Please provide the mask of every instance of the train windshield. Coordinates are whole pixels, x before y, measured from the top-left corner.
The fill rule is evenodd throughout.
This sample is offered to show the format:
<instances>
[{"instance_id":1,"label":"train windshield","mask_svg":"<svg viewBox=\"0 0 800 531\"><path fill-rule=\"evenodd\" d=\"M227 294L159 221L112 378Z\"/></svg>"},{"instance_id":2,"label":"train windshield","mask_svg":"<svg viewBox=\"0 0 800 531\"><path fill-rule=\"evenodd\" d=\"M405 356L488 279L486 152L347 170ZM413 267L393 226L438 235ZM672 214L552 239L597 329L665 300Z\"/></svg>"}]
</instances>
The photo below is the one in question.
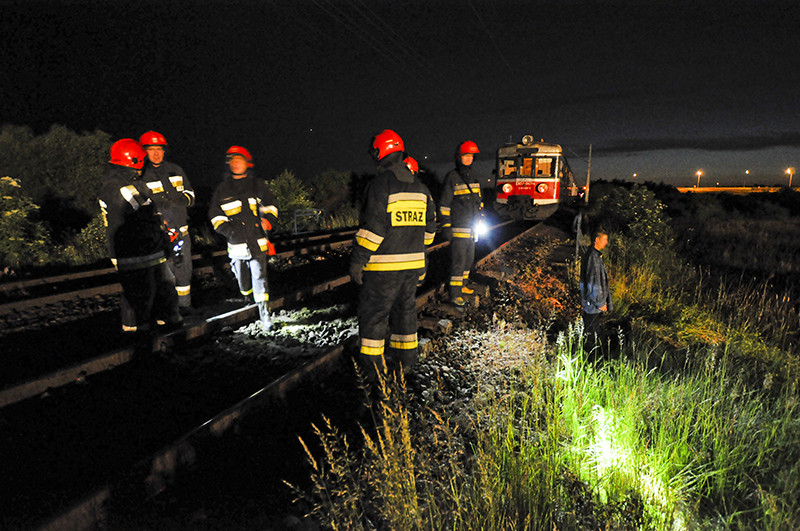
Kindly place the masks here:
<instances>
[{"instance_id":1,"label":"train windshield","mask_svg":"<svg viewBox=\"0 0 800 531\"><path fill-rule=\"evenodd\" d=\"M499 160L499 175L505 177L553 177L557 172L560 166L561 158L556 156L549 156L529 157L520 156L511 158L504 158Z\"/></svg>"}]
</instances>

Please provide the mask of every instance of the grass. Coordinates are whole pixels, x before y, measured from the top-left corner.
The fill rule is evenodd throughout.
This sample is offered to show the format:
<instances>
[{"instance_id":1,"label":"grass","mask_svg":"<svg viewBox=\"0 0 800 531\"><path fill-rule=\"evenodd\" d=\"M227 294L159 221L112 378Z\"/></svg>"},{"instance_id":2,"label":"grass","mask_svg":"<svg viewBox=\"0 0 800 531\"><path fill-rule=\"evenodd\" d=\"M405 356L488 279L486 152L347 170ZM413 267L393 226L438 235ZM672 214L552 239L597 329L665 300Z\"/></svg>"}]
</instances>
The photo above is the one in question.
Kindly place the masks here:
<instances>
[{"instance_id":1,"label":"grass","mask_svg":"<svg viewBox=\"0 0 800 531\"><path fill-rule=\"evenodd\" d=\"M784 388L779 395L749 388L743 380L729 373L728 353L710 351L704 364L663 373L647 366L653 349L628 344L626 358L601 364L588 361L577 327L560 336L553 352L535 357L479 390L468 407L473 429L460 433L443 412L428 408L415 422L403 379L380 383L385 399L374 403L375 426L361 429L361 440L354 446L329 423L317 431L324 454L319 460L308 450L313 482L314 515L330 529L618 529L752 529L788 529L800 526L800 506L795 495L800 486L800 412L797 388Z\"/></svg>"}]
</instances>

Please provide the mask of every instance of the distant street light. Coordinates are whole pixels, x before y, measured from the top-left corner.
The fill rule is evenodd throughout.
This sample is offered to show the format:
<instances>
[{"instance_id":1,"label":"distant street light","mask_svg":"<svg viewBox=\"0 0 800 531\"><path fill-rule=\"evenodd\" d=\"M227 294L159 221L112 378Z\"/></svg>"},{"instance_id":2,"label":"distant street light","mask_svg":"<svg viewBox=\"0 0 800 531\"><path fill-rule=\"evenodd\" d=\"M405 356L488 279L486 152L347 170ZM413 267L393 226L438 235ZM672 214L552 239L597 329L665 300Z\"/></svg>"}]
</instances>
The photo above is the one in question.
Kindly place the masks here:
<instances>
[{"instance_id":1,"label":"distant street light","mask_svg":"<svg viewBox=\"0 0 800 531\"><path fill-rule=\"evenodd\" d=\"M697 181L696 188L699 188L700 182L700 178L703 174L702 170L698 170L696 173L697 177Z\"/></svg>"},{"instance_id":2,"label":"distant street light","mask_svg":"<svg viewBox=\"0 0 800 531\"><path fill-rule=\"evenodd\" d=\"M794 167L790 167L786 169L786 172L789 176L789 188L793 187L792 186L792 179L794 171Z\"/></svg>"},{"instance_id":3,"label":"distant street light","mask_svg":"<svg viewBox=\"0 0 800 531\"><path fill-rule=\"evenodd\" d=\"M636 178L638 174L637 173L633 173L633 178Z\"/></svg>"}]
</instances>

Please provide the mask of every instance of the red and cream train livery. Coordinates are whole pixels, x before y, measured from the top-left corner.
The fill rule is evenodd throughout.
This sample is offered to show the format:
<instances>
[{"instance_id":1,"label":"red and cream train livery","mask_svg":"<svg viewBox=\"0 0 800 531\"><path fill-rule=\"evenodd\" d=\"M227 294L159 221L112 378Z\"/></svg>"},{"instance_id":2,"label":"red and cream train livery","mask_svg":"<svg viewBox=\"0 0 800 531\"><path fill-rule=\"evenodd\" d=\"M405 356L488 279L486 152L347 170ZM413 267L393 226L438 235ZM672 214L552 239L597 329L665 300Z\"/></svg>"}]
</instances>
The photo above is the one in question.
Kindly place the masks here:
<instances>
[{"instance_id":1,"label":"red and cream train livery","mask_svg":"<svg viewBox=\"0 0 800 531\"><path fill-rule=\"evenodd\" d=\"M536 143L531 135L525 135L520 143L510 143L497 149L496 181L495 190L496 195L494 209L502 216L517 219L543 219L553 214L561 204L573 200L577 193L574 177L559 145L540 142Z\"/></svg>"}]
</instances>

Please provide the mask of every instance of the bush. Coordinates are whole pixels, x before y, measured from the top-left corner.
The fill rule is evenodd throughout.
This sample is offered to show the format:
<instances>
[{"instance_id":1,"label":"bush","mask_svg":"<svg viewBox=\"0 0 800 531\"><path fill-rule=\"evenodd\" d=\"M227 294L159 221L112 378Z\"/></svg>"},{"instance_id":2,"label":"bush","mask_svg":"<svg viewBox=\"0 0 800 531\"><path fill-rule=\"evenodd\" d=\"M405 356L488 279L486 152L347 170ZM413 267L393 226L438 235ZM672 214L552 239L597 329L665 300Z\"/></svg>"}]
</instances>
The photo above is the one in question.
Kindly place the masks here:
<instances>
[{"instance_id":1,"label":"bush","mask_svg":"<svg viewBox=\"0 0 800 531\"><path fill-rule=\"evenodd\" d=\"M36 136L29 127L6 125L0 129L0 175L13 175L21 182L32 201L41 206L41 218L47 223L57 240L83 228L97 212L97 196L104 165L108 159L111 142L110 135L101 131L78 134L60 125L53 125L47 133Z\"/></svg>"},{"instance_id":2,"label":"bush","mask_svg":"<svg viewBox=\"0 0 800 531\"><path fill-rule=\"evenodd\" d=\"M285 231L292 230L294 223L294 211L300 209L308 209L313 208L313 204L309 197L310 193L304 184L289 170L285 170L272 180L268 184L272 192L275 196L279 214L277 225L278 231Z\"/></svg>"},{"instance_id":3,"label":"bush","mask_svg":"<svg viewBox=\"0 0 800 531\"><path fill-rule=\"evenodd\" d=\"M14 269L23 266L45 264L49 259L48 250L50 243L50 237L44 225L35 218L40 209L23 190L19 182L11 177L1 177L0 182L0 234L0 263L5 269L10 268Z\"/></svg>"},{"instance_id":4,"label":"bush","mask_svg":"<svg viewBox=\"0 0 800 531\"><path fill-rule=\"evenodd\" d=\"M106 240L106 228L102 213L98 213L86 227L82 231L72 238L68 244L60 247L56 249L54 260L64 264L73 265L82 265L96 263L108 257L108 252Z\"/></svg>"}]
</instances>

